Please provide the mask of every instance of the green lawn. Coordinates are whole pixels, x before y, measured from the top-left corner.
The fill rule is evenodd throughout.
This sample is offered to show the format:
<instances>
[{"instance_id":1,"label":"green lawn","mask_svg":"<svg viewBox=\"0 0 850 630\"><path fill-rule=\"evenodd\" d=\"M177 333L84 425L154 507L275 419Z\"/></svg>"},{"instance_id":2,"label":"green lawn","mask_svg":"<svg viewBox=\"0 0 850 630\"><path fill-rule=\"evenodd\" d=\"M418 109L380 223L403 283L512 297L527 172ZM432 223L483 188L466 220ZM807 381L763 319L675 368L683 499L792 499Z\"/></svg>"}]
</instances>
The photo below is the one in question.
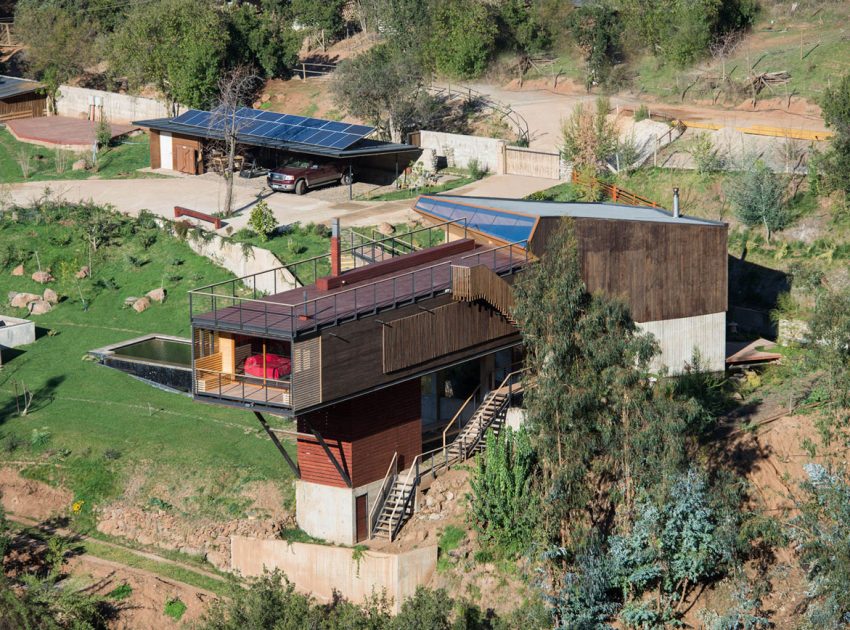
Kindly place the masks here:
<instances>
[{"instance_id":1,"label":"green lawn","mask_svg":"<svg viewBox=\"0 0 850 630\"><path fill-rule=\"evenodd\" d=\"M297 223L292 225L286 233L272 236L267 241L262 241L256 233L247 228L241 230L235 233L232 238L236 241L251 244L269 250L282 262L286 264L302 261L318 256L328 255L330 251L330 230L323 224L311 224L303 225ZM330 274L330 258L325 258L316 261L315 269L312 263L301 265L296 268L295 272L304 283L311 283L317 278Z\"/></svg>"},{"instance_id":2,"label":"green lawn","mask_svg":"<svg viewBox=\"0 0 850 630\"><path fill-rule=\"evenodd\" d=\"M58 280L49 285L66 298L48 314L35 317L40 338L29 346L4 352L0 381L0 459L32 462L23 474L68 486L83 504L76 523L84 530L92 525L92 508L126 492L130 481L144 502L157 499L189 517L231 518L243 514L251 503L241 493L246 483L260 479L278 482L291 502L291 473L250 412L197 403L187 396L163 391L86 359L88 350L153 332L189 337L188 288L226 279L230 275L191 251L188 246L155 227L142 228L127 218L108 244L101 244L92 258L93 278L76 281L73 273L88 260L88 249L82 238L82 220L51 214L22 222L0 217L0 295L5 300L8 291L42 292L43 288L28 277L37 267L36 252L43 268L49 267ZM126 296L140 296L159 285L168 289L168 300L140 314L122 306ZM24 418L16 414L15 385L33 392L32 408ZM9 270L22 261L28 273L23 277L11 277ZM26 317L26 312L5 307L3 313Z\"/></svg>"},{"instance_id":3,"label":"green lawn","mask_svg":"<svg viewBox=\"0 0 850 630\"><path fill-rule=\"evenodd\" d=\"M7 129L0 129L0 183L16 183L28 181L72 180L87 179L93 177L105 179L158 178L163 176L153 173L141 173L137 170L150 165L149 148L149 135L142 134L125 140L101 155L98 170L87 170L71 171L71 164L81 156L64 150L66 166L64 172L60 173L56 171L58 151L50 148L18 142ZM18 161L22 150L30 156L30 172L26 179ZM85 155L90 158L90 151Z\"/></svg>"}]
</instances>

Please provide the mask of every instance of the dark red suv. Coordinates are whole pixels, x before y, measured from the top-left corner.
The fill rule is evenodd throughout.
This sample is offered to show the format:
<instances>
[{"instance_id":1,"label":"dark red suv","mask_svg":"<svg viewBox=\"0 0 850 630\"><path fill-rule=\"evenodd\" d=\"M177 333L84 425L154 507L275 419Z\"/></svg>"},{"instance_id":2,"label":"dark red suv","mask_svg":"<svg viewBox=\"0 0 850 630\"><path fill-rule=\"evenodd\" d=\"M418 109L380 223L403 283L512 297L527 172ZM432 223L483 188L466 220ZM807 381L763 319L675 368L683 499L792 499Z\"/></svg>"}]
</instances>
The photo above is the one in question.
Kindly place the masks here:
<instances>
[{"instance_id":1,"label":"dark red suv","mask_svg":"<svg viewBox=\"0 0 850 630\"><path fill-rule=\"evenodd\" d=\"M333 161L323 162L301 158L291 158L284 165L270 171L267 177L268 186L275 191L292 191L300 195L305 193L308 189L335 182L347 185L351 183L348 164Z\"/></svg>"}]
</instances>

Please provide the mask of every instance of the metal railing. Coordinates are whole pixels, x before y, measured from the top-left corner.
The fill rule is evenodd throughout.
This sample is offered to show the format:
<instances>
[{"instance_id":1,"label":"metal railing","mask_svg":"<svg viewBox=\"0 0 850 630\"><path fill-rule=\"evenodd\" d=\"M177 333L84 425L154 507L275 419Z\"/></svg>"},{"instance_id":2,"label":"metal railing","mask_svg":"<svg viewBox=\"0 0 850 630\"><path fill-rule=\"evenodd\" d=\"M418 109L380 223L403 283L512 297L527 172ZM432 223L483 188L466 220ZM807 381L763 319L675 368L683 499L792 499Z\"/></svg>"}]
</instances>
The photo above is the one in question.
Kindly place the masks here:
<instances>
[{"instance_id":1,"label":"metal railing","mask_svg":"<svg viewBox=\"0 0 850 630\"><path fill-rule=\"evenodd\" d=\"M500 253L507 251L507 265L501 269L501 273L510 273L517 267L523 266L531 260L533 256L528 249L528 239L523 239L518 241L472 253L462 257L459 264L454 266L474 266L484 264L492 260L490 268L496 271L497 263Z\"/></svg>"},{"instance_id":2,"label":"metal railing","mask_svg":"<svg viewBox=\"0 0 850 630\"><path fill-rule=\"evenodd\" d=\"M213 398L241 400L292 409L293 392L290 379L283 380L266 378L196 367L193 380L193 387L195 395L206 396ZM199 381L204 381L204 387L199 387ZM212 389L209 377L213 377Z\"/></svg>"},{"instance_id":3,"label":"metal railing","mask_svg":"<svg viewBox=\"0 0 850 630\"><path fill-rule=\"evenodd\" d=\"M447 435L450 429L461 416L468 404L473 400L480 389L480 385L479 384L461 406L445 428L442 435L442 447L445 449L447 445Z\"/></svg>"},{"instance_id":4,"label":"metal railing","mask_svg":"<svg viewBox=\"0 0 850 630\"><path fill-rule=\"evenodd\" d=\"M369 532L370 538L374 536L377 523L377 519L380 515L381 510L386 501L386 499L393 486L398 475L398 453L394 452L393 456L384 479L380 488L376 499L369 513Z\"/></svg>"},{"instance_id":5,"label":"metal railing","mask_svg":"<svg viewBox=\"0 0 850 630\"><path fill-rule=\"evenodd\" d=\"M216 328L222 326L274 336L294 337L298 334L316 331L322 327L356 319L364 315L374 315L388 308L395 308L428 298L450 289L452 281L452 261L444 261L433 265L401 273L369 283L308 298L306 289L303 300L293 303L280 303L262 299L214 293L216 287L229 286L234 294L236 280L210 285L214 292L195 290L189 292L191 318L199 325L211 325ZM524 240L462 257L461 262L472 265L489 264L494 272L503 275L512 272L530 260L529 251L515 252ZM509 254L499 253L505 249ZM199 299L205 302L199 306Z\"/></svg>"}]
</instances>

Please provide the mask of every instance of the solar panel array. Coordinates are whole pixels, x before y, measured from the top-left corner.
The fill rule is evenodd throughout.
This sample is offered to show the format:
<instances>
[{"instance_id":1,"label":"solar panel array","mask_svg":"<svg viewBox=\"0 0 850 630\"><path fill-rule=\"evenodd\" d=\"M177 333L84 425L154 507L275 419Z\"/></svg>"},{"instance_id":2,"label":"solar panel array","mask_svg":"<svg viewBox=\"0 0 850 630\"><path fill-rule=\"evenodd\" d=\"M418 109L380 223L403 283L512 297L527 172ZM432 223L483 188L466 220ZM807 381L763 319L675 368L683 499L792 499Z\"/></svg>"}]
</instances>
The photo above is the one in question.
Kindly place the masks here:
<instances>
[{"instance_id":1,"label":"solar panel array","mask_svg":"<svg viewBox=\"0 0 850 630\"><path fill-rule=\"evenodd\" d=\"M347 123L246 108L242 108L236 111L238 135L325 148L340 150L346 149L374 131L373 127ZM176 117L172 122L187 126L211 130L222 131L228 119L211 112L191 109Z\"/></svg>"}]
</instances>

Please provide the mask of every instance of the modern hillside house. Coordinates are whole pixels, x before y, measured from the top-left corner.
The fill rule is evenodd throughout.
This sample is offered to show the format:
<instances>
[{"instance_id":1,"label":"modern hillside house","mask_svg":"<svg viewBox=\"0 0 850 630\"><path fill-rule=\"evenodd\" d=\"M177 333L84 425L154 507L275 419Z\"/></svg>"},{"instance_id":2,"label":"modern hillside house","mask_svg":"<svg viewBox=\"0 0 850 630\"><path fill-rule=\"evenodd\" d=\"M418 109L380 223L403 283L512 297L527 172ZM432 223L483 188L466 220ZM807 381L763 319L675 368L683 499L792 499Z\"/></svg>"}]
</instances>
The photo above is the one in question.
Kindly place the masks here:
<instances>
[{"instance_id":1,"label":"modern hillside house","mask_svg":"<svg viewBox=\"0 0 850 630\"><path fill-rule=\"evenodd\" d=\"M362 236L343 246L335 224L329 255L268 272L198 289L190 293L193 346L194 397L199 401L242 407L253 411L297 476L297 524L311 535L346 545L380 535L392 539L416 506L417 493L440 469L480 451L487 428L499 429L521 396L521 335L511 317L514 278L546 252L546 240L563 216L573 218L587 287L619 296L628 301L637 320L661 340L663 362L675 373L697 348L714 369L723 369L726 298L726 225L671 215L660 210L603 204L570 204L423 195L413 207L428 223L413 233L377 239ZM296 419L297 461L293 461L264 417L267 413Z\"/></svg>"}]
</instances>

